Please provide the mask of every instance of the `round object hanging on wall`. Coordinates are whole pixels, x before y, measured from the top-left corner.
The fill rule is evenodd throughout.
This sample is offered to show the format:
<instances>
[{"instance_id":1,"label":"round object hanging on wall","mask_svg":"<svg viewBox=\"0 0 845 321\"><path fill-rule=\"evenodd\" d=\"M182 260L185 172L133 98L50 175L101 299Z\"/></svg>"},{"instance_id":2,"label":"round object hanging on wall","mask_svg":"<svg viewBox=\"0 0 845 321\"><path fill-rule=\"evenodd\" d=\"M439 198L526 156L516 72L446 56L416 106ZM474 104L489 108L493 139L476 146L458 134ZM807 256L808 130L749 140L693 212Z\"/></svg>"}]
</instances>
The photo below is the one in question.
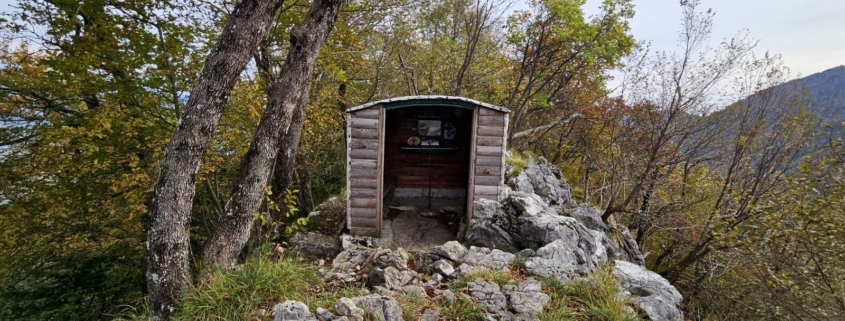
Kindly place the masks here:
<instances>
[{"instance_id":1,"label":"round object hanging on wall","mask_svg":"<svg viewBox=\"0 0 845 321\"><path fill-rule=\"evenodd\" d=\"M421 142L420 138L415 136L411 136L407 141L408 145L411 146L419 146Z\"/></svg>"}]
</instances>

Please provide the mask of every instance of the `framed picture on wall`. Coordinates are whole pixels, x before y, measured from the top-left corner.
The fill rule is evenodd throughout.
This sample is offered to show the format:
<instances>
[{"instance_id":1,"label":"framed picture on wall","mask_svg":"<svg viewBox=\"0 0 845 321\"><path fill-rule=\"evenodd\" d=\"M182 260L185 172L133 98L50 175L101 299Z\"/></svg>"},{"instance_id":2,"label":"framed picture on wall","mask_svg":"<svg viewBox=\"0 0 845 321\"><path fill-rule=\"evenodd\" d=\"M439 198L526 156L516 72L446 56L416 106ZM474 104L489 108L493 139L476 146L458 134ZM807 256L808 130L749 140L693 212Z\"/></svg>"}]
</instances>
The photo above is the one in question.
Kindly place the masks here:
<instances>
[{"instance_id":1,"label":"framed picture on wall","mask_svg":"<svg viewBox=\"0 0 845 321\"><path fill-rule=\"evenodd\" d=\"M430 137L441 137L441 120L418 120L417 127L419 136Z\"/></svg>"}]
</instances>

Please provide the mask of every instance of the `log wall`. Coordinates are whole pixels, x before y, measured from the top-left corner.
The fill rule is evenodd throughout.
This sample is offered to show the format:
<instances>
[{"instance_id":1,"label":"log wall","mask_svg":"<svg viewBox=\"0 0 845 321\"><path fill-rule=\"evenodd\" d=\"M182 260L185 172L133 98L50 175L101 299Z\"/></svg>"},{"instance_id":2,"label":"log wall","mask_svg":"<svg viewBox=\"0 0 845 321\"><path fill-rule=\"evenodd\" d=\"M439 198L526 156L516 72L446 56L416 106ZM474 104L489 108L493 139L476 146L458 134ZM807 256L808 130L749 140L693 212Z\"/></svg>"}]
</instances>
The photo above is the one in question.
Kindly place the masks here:
<instances>
[{"instance_id":1,"label":"log wall","mask_svg":"<svg viewBox=\"0 0 845 321\"><path fill-rule=\"evenodd\" d=\"M473 211L473 201L483 199L498 200L503 192L504 159L505 141L508 118L507 113L487 108L476 108L474 115L475 123L473 135L471 158L470 189L467 204L467 217L468 221L472 219Z\"/></svg>"},{"instance_id":2,"label":"log wall","mask_svg":"<svg viewBox=\"0 0 845 321\"><path fill-rule=\"evenodd\" d=\"M380 237L382 224L383 160L384 132L384 110L379 105L374 107L353 112L348 116L347 131L347 167L347 209L348 213L347 222L351 234Z\"/></svg>"}]
</instances>

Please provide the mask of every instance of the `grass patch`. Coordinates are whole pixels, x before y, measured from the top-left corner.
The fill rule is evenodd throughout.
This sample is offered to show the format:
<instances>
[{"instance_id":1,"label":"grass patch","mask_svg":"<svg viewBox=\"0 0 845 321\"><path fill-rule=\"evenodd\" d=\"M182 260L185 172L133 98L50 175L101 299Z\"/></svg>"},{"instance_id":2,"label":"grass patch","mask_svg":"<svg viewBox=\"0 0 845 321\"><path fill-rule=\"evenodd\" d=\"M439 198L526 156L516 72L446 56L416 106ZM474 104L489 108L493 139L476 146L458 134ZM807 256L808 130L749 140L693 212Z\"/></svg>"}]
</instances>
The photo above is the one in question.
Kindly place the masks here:
<instances>
[{"instance_id":1,"label":"grass patch","mask_svg":"<svg viewBox=\"0 0 845 321\"><path fill-rule=\"evenodd\" d=\"M473 301L464 295L457 295L454 304L448 304L442 300L437 302L437 306L441 313L441 320L471 321L484 320L485 313L482 308Z\"/></svg>"},{"instance_id":2,"label":"grass patch","mask_svg":"<svg viewBox=\"0 0 845 321\"><path fill-rule=\"evenodd\" d=\"M517 176L528 164L533 155L527 152L520 152L515 149L511 148L509 151L510 156L506 157L505 161L507 165L508 164L512 165L512 168L508 174L512 176Z\"/></svg>"},{"instance_id":3,"label":"grass patch","mask_svg":"<svg viewBox=\"0 0 845 321\"><path fill-rule=\"evenodd\" d=\"M259 319L256 312L264 308L268 319L273 305L289 300L306 301L313 296L314 291L323 281L313 265L298 262L295 258L274 259L269 248L256 251L257 254L249 258L244 265L235 269L215 269L209 272L206 282L187 291L180 302L180 307L173 319L178 320L252 320Z\"/></svg>"},{"instance_id":4,"label":"grass patch","mask_svg":"<svg viewBox=\"0 0 845 321\"><path fill-rule=\"evenodd\" d=\"M608 265L595 271L590 278L577 280L566 283L550 278L542 278L543 292L552 297L546 311L540 316L540 320L583 320L634 321L643 320L630 300L622 298L617 279L612 273L612 266Z\"/></svg>"}]
</instances>

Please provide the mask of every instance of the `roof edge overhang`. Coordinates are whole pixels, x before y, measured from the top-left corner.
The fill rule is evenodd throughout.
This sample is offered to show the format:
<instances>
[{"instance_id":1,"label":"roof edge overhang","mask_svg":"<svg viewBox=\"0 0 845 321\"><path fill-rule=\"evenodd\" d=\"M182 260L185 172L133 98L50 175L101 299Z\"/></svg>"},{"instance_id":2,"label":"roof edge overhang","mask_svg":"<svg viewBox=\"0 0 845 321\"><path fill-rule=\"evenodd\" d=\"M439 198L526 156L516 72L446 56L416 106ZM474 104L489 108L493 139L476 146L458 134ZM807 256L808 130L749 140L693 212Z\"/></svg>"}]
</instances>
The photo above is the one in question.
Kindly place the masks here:
<instances>
[{"instance_id":1,"label":"roof edge overhang","mask_svg":"<svg viewBox=\"0 0 845 321\"><path fill-rule=\"evenodd\" d=\"M385 99L368 103L350 108L346 110L347 113L369 108L380 104L384 105L384 109L392 109L416 106L444 106L473 109L477 106L495 110L506 113L510 113L509 109L482 102L468 98L456 96L434 95L422 95L418 96L408 96Z\"/></svg>"}]
</instances>

